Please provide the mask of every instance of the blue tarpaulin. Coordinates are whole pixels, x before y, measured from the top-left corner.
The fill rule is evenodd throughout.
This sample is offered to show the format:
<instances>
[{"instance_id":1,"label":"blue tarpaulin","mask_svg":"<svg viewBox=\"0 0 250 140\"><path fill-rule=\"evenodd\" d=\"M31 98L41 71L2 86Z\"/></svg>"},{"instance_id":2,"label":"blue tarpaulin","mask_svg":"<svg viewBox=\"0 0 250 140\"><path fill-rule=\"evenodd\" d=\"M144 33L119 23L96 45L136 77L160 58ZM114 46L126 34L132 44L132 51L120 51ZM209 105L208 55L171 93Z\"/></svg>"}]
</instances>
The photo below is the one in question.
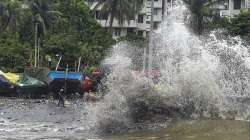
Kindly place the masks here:
<instances>
[{"instance_id":1,"label":"blue tarpaulin","mask_svg":"<svg viewBox=\"0 0 250 140\"><path fill-rule=\"evenodd\" d=\"M52 80L57 79L73 79L83 81L84 79L84 75L82 73L74 72L69 72L67 73L63 71L52 71L48 73L48 77Z\"/></svg>"}]
</instances>

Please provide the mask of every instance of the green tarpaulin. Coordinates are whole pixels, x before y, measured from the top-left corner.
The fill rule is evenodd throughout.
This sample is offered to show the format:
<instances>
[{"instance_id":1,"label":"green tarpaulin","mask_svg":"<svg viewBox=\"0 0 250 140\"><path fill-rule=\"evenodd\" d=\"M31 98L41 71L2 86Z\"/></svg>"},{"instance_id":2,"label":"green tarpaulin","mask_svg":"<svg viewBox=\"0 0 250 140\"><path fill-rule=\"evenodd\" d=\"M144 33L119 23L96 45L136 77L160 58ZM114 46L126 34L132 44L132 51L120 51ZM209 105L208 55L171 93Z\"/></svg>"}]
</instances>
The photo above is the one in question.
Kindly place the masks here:
<instances>
[{"instance_id":1,"label":"green tarpaulin","mask_svg":"<svg viewBox=\"0 0 250 140\"><path fill-rule=\"evenodd\" d=\"M43 87L47 85L43 82L31 77L26 74L22 74L24 75L21 75L20 79L17 81L16 86L21 87L31 87L29 88L38 87Z\"/></svg>"}]
</instances>

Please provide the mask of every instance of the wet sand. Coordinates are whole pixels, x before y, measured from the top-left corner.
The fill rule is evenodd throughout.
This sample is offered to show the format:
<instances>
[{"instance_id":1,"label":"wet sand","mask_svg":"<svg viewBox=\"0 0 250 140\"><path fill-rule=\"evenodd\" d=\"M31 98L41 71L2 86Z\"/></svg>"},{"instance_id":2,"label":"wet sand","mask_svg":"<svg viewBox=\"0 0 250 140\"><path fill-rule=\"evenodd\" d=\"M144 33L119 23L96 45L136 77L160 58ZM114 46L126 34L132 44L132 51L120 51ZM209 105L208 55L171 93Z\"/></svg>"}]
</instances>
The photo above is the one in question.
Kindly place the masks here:
<instances>
[{"instance_id":1,"label":"wet sand","mask_svg":"<svg viewBox=\"0 0 250 140\"><path fill-rule=\"evenodd\" d=\"M0 98L0 140L7 139L28 139L26 140L35 139L85 139L87 134L84 131L84 124L82 120L82 113L81 109L83 109L83 104L79 101L71 101L67 104L65 108L63 107L57 107L57 101L49 100L36 100L8 98Z\"/></svg>"}]
</instances>

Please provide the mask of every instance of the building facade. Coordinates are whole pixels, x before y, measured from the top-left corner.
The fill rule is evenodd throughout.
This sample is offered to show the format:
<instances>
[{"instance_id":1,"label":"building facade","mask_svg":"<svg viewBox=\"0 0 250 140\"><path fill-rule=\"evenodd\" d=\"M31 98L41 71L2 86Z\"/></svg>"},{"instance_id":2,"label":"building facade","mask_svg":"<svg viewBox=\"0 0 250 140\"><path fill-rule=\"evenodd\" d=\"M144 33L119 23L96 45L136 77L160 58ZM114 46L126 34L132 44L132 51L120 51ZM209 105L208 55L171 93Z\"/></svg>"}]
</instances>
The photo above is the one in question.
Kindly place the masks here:
<instances>
[{"instance_id":1,"label":"building facade","mask_svg":"<svg viewBox=\"0 0 250 140\"><path fill-rule=\"evenodd\" d=\"M250 8L250 0L222 0L218 2L211 7L218 10L221 17L233 17L235 15L239 14L241 10Z\"/></svg>"},{"instance_id":2,"label":"building facade","mask_svg":"<svg viewBox=\"0 0 250 140\"><path fill-rule=\"evenodd\" d=\"M113 30L113 36L114 38L118 38L124 36L125 36L130 33L133 34L138 34L138 35L146 37L149 31L150 31L150 27L151 15L152 15L151 10L151 0L144 0L145 2L144 6L142 9L135 17L131 17L130 21L126 21L122 24L117 23L119 22L115 18L112 26ZM160 23L163 21L165 4L165 0L154 0L154 10L153 14L154 18L154 29L157 29ZM107 28L109 27L109 16L100 16L101 14L101 6L94 11L94 13L95 17L102 27ZM87 2L89 6L92 11L98 2L98 0L91 0Z\"/></svg>"}]
</instances>

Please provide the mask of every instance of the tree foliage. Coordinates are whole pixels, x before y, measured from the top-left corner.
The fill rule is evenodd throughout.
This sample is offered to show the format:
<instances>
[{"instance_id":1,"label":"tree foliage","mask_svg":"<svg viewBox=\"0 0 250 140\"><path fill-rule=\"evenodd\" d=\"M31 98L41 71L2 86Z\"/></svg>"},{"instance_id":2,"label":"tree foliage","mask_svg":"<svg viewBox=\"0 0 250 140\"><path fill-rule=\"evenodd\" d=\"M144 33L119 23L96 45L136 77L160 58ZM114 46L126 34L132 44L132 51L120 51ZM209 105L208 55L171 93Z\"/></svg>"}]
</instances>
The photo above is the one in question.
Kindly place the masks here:
<instances>
[{"instance_id":1,"label":"tree foliage","mask_svg":"<svg viewBox=\"0 0 250 140\"><path fill-rule=\"evenodd\" d=\"M33 63L34 44L35 24L38 24L38 37L41 38L41 63L46 61L46 57L50 56L53 60L57 59L56 55L60 54L69 59L73 59L77 61L77 58L81 56L85 62L90 65L97 65L105 56L105 51L110 48L114 41L111 35L103 29L91 15L89 7L86 5L84 0L10 0L1 0L0 5L0 64L2 68L13 69L16 67L23 67L28 64Z\"/></svg>"},{"instance_id":2,"label":"tree foliage","mask_svg":"<svg viewBox=\"0 0 250 140\"><path fill-rule=\"evenodd\" d=\"M229 26L227 28L231 34L235 35L239 35L247 37L250 37L250 10L244 10L246 11L241 11L241 13L240 14L235 16L234 18L231 18Z\"/></svg>"}]
</instances>

